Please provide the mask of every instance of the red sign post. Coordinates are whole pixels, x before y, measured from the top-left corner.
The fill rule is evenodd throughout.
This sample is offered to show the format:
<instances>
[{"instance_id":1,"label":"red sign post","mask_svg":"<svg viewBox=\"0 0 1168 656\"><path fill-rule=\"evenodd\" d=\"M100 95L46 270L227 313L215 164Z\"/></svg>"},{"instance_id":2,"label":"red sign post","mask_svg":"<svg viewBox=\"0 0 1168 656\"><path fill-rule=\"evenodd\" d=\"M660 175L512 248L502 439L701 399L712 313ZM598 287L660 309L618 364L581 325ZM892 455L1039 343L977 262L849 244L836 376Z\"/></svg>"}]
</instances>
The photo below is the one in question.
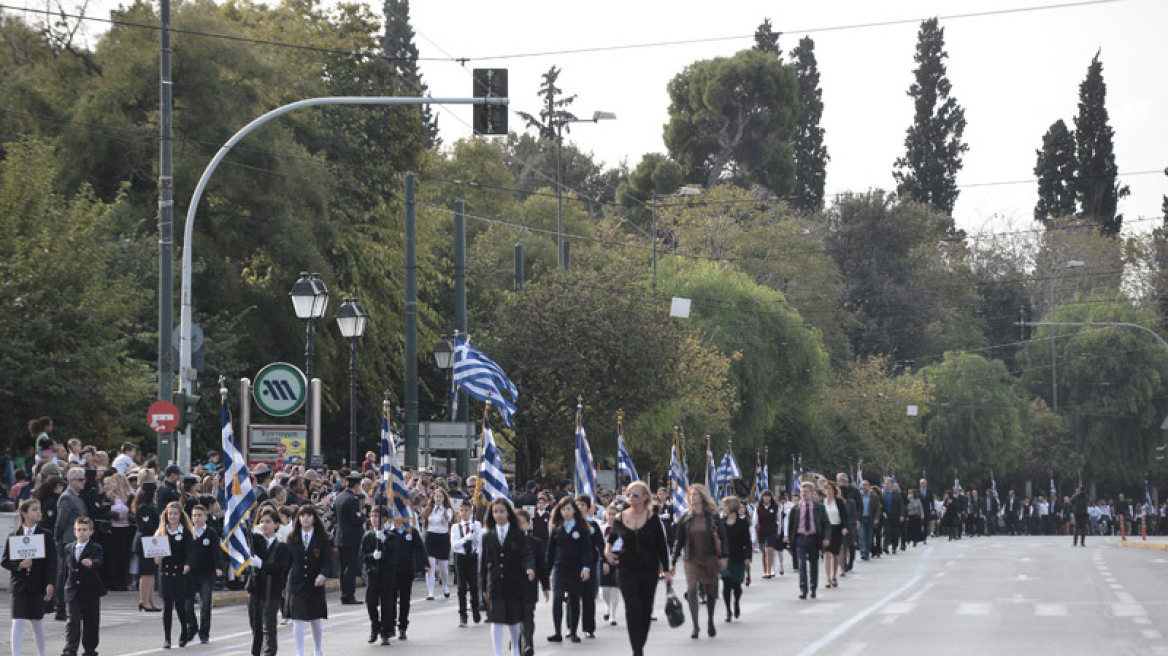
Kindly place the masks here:
<instances>
[{"instance_id":1,"label":"red sign post","mask_svg":"<svg viewBox=\"0 0 1168 656\"><path fill-rule=\"evenodd\" d=\"M178 408L172 403L160 400L153 403L148 409L146 420L149 425L156 433L169 433L174 431L178 428L180 418Z\"/></svg>"}]
</instances>

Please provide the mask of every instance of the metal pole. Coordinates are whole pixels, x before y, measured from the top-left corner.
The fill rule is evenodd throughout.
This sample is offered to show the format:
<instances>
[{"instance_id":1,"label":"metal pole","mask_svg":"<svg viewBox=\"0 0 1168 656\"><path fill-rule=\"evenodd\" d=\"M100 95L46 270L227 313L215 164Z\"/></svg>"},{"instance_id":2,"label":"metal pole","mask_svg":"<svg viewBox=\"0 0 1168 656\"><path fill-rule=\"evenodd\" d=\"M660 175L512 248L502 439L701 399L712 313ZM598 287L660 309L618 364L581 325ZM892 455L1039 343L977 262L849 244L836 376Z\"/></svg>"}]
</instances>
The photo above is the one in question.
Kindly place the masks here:
<instances>
[{"instance_id":1,"label":"metal pole","mask_svg":"<svg viewBox=\"0 0 1168 656\"><path fill-rule=\"evenodd\" d=\"M357 362L358 338L354 336L350 338L351 353L350 362L350 422L349 467L352 469L357 466L357 403L356 399L357 379Z\"/></svg>"},{"instance_id":2,"label":"metal pole","mask_svg":"<svg viewBox=\"0 0 1168 656\"><path fill-rule=\"evenodd\" d=\"M416 266L416 225L415 174L406 173L404 185L404 255L405 259L404 346L405 375L404 383L405 425L405 466L414 468L418 467L418 399L417 344L417 295Z\"/></svg>"},{"instance_id":3,"label":"metal pole","mask_svg":"<svg viewBox=\"0 0 1168 656\"><path fill-rule=\"evenodd\" d=\"M158 400L173 401L173 366L172 343L173 317L173 180L171 55L170 32L170 0L160 0L160 127L159 228L158 369ZM174 457L174 433L159 433L157 447L158 463L169 463Z\"/></svg>"},{"instance_id":4,"label":"metal pole","mask_svg":"<svg viewBox=\"0 0 1168 656\"><path fill-rule=\"evenodd\" d=\"M1058 415L1057 365L1057 352L1056 347L1057 327L1051 324L1051 337L1050 341L1051 345L1052 381L1052 408L1053 414ZM1052 269L1048 278L1048 301L1050 304L1050 318L1052 322L1055 320L1054 312L1055 308L1054 299L1054 287L1053 283L1054 269Z\"/></svg>"},{"instance_id":5,"label":"metal pole","mask_svg":"<svg viewBox=\"0 0 1168 656\"><path fill-rule=\"evenodd\" d=\"M652 224L651 229L652 251L652 274L653 272L652 288L655 293L657 285L657 195L655 191L652 195Z\"/></svg>"},{"instance_id":6,"label":"metal pole","mask_svg":"<svg viewBox=\"0 0 1168 656\"><path fill-rule=\"evenodd\" d=\"M313 377L314 344L315 324L315 319L309 318L306 322L306 347L305 351L306 371L306 377L308 381L312 381ZM316 443L314 439L313 412L313 405L311 397L305 407L306 441L310 448ZM313 451L309 450L309 455L321 455Z\"/></svg>"},{"instance_id":7,"label":"metal pole","mask_svg":"<svg viewBox=\"0 0 1168 656\"><path fill-rule=\"evenodd\" d=\"M557 170L556 177L557 211L557 257L558 265L561 269L565 268L564 255L563 257L564 237L562 193L562 133L563 121L557 122L556 157Z\"/></svg>"},{"instance_id":8,"label":"metal pole","mask_svg":"<svg viewBox=\"0 0 1168 656\"><path fill-rule=\"evenodd\" d=\"M465 338L467 331L466 249L465 212L465 202L459 198L455 203L454 226L454 271L455 293L455 320L456 336L461 333ZM465 394L454 388L454 370L452 361L450 371L452 394L452 404L451 421L468 421L468 404ZM457 467L460 474L465 476L469 463L467 451L459 451L457 457Z\"/></svg>"}]
</instances>

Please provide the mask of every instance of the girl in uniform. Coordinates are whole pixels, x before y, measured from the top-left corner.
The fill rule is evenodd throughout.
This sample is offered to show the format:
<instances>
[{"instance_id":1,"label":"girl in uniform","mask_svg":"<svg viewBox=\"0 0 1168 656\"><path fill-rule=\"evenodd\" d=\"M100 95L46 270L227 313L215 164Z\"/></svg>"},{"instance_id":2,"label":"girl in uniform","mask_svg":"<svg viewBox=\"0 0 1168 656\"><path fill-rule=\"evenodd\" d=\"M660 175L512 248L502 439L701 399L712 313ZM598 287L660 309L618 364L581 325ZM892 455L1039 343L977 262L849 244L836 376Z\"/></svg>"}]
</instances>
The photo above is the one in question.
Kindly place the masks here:
<instances>
[{"instance_id":1,"label":"girl in uniform","mask_svg":"<svg viewBox=\"0 0 1168 656\"><path fill-rule=\"evenodd\" d=\"M749 528L750 520L742 515L744 511L740 500L734 496L729 496L722 500L723 520L727 539L724 551L727 557L726 566L719 572L723 585L723 597L726 608L726 621L740 617L740 601L744 582L746 578L753 549L751 544ZM712 597L706 602L714 606Z\"/></svg>"},{"instance_id":2,"label":"girl in uniform","mask_svg":"<svg viewBox=\"0 0 1168 656\"><path fill-rule=\"evenodd\" d=\"M288 548L275 534L280 523L280 516L274 509L267 509L261 513L256 523L260 533L252 536L252 558L247 580L249 622L253 633L251 656L273 656L277 653L278 631L276 616L282 604L285 584L291 563Z\"/></svg>"},{"instance_id":3,"label":"girl in uniform","mask_svg":"<svg viewBox=\"0 0 1168 656\"><path fill-rule=\"evenodd\" d=\"M290 533L287 542L290 554L291 567L287 582L287 595L290 600L289 615L293 622L293 632L297 656L304 656L304 644L306 627L311 626L316 656L322 656L323 629L321 620L327 618L327 604L324 585L325 581L332 573L330 544L327 532L315 507L306 503L297 510L296 528Z\"/></svg>"},{"instance_id":4,"label":"girl in uniform","mask_svg":"<svg viewBox=\"0 0 1168 656\"><path fill-rule=\"evenodd\" d=\"M155 481L143 482L130 508L136 523L135 551L139 558L138 578L139 612L161 612L154 602L155 582L157 566L154 560L144 558L141 543L142 537L156 535L160 522L159 514L154 502L157 486Z\"/></svg>"},{"instance_id":5,"label":"girl in uniform","mask_svg":"<svg viewBox=\"0 0 1168 656\"><path fill-rule=\"evenodd\" d=\"M449 580L450 526L454 519L453 507L445 491L441 488L435 489L422 513L421 520L430 567L426 575L427 599L432 601L435 597L435 576L441 581L444 596L450 598Z\"/></svg>"},{"instance_id":6,"label":"girl in uniform","mask_svg":"<svg viewBox=\"0 0 1168 656\"><path fill-rule=\"evenodd\" d=\"M33 629L33 635L39 656L45 656L45 637L43 618L46 611L46 602L53 598L57 568L56 549L52 533L39 526L41 519L41 503L35 499L22 501L19 507L20 524L11 535L15 537L41 535L45 551L44 558L13 560L9 551L9 541L5 542L1 565L11 571L12 618L11 643L13 656L20 656L25 625L30 624Z\"/></svg>"},{"instance_id":7,"label":"girl in uniform","mask_svg":"<svg viewBox=\"0 0 1168 656\"><path fill-rule=\"evenodd\" d=\"M522 621L527 587L523 582L535 580L535 564L529 541L525 539L514 510L509 501L498 497L487 507L486 530L482 537L482 558L480 570L480 588L487 605L487 621L492 624L492 640L495 656L503 656L504 628L509 633L512 649L511 656L520 656L520 625Z\"/></svg>"},{"instance_id":8,"label":"girl in uniform","mask_svg":"<svg viewBox=\"0 0 1168 656\"><path fill-rule=\"evenodd\" d=\"M193 535L191 522L178 501L171 501L163 511L163 519L154 536L167 536L171 555L164 557L155 557L154 561L158 568L159 578L159 591L164 603L163 611L164 649L169 649L171 645L172 612L178 615L180 626L180 634L179 647L186 647L188 635L188 620L185 603L190 596L190 591L186 577L191 568L187 563L187 550Z\"/></svg>"},{"instance_id":9,"label":"girl in uniform","mask_svg":"<svg viewBox=\"0 0 1168 656\"><path fill-rule=\"evenodd\" d=\"M770 490L764 490L757 505L753 521L758 544L762 555L763 579L774 578L774 562L776 551L780 546L779 525L781 509ZM780 555L779 564L781 570L782 564Z\"/></svg>"},{"instance_id":10,"label":"girl in uniform","mask_svg":"<svg viewBox=\"0 0 1168 656\"><path fill-rule=\"evenodd\" d=\"M567 621L568 637L574 643L582 641L575 632L580 619L581 595L592 592L590 583L595 555L589 524L585 515L572 497L568 495L560 501L552 512L550 534L547 550L547 560L551 573L553 592L552 608L555 633L547 638L551 642L563 642L561 631L564 604L568 607Z\"/></svg>"}]
</instances>

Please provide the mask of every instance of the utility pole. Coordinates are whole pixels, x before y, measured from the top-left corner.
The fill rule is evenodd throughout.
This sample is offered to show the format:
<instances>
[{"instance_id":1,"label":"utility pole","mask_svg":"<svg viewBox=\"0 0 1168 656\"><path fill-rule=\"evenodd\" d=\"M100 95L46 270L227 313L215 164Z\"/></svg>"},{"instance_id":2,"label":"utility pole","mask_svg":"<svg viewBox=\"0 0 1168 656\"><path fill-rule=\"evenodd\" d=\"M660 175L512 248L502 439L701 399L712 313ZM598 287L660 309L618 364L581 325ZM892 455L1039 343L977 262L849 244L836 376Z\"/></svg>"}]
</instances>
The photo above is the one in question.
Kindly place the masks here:
<instances>
[{"instance_id":1,"label":"utility pole","mask_svg":"<svg viewBox=\"0 0 1168 656\"><path fill-rule=\"evenodd\" d=\"M173 363L171 338L173 319L173 229L172 98L170 24L170 0L160 0L160 132L159 225L158 367L158 400L171 402L173 398ZM157 448L158 463L163 467L175 458L174 433L159 433Z\"/></svg>"}]
</instances>

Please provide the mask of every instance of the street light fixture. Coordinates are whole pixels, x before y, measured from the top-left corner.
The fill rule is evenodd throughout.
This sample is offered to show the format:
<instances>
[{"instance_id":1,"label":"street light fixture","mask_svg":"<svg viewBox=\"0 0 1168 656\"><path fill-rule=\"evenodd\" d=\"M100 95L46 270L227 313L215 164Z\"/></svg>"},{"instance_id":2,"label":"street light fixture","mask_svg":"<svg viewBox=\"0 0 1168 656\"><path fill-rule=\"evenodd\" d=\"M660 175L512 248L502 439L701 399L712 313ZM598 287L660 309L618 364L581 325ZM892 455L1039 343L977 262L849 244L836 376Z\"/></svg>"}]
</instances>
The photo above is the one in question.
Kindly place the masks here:
<instances>
[{"instance_id":1,"label":"street light fixture","mask_svg":"<svg viewBox=\"0 0 1168 656\"><path fill-rule=\"evenodd\" d=\"M368 314L363 306L354 298L347 298L337 310L336 319L340 331L343 337L348 339L350 343L350 419L349 464L350 468L355 467L357 462L357 419L356 414L357 410L356 392L358 340L363 334L368 318Z\"/></svg>"},{"instance_id":2,"label":"street light fixture","mask_svg":"<svg viewBox=\"0 0 1168 656\"><path fill-rule=\"evenodd\" d=\"M307 445L313 445L313 406L312 391L315 322L324 316L329 302L329 293L325 284L316 273L301 272L300 277L289 293L293 303L296 316L300 319L306 321L306 350L305 350L307 389L309 393L305 412Z\"/></svg>"},{"instance_id":3,"label":"street light fixture","mask_svg":"<svg viewBox=\"0 0 1168 656\"><path fill-rule=\"evenodd\" d=\"M682 197L700 195L702 192L701 188L687 186L679 189L677 193L673 194L659 195L654 192L652 196L652 200L651 204L653 209L651 235L652 245L653 285L653 289L656 290L657 280L657 211L658 207L657 200L662 199L677 198Z\"/></svg>"},{"instance_id":4,"label":"street light fixture","mask_svg":"<svg viewBox=\"0 0 1168 656\"><path fill-rule=\"evenodd\" d=\"M563 119L556 122L557 136L556 143L557 165L556 181L557 201L557 258L559 268L566 268L567 260L564 256L564 238L562 192L563 187L562 180L562 144L563 126L567 124L592 122L597 123L602 120L615 120L617 117L615 113L606 111L595 111L591 119Z\"/></svg>"},{"instance_id":5,"label":"street light fixture","mask_svg":"<svg viewBox=\"0 0 1168 656\"><path fill-rule=\"evenodd\" d=\"M453 372L454 374L454 359L456 347L455 340L443 334L434 348L432 353L434 357L437 367L442 370L450 370L450 395L452 399L454 395ZM450 415L449 420L454 422L456 409L452 400L450 407ZM457 330L455 335L458 335Z\"/></svg>"}]
</instances>

